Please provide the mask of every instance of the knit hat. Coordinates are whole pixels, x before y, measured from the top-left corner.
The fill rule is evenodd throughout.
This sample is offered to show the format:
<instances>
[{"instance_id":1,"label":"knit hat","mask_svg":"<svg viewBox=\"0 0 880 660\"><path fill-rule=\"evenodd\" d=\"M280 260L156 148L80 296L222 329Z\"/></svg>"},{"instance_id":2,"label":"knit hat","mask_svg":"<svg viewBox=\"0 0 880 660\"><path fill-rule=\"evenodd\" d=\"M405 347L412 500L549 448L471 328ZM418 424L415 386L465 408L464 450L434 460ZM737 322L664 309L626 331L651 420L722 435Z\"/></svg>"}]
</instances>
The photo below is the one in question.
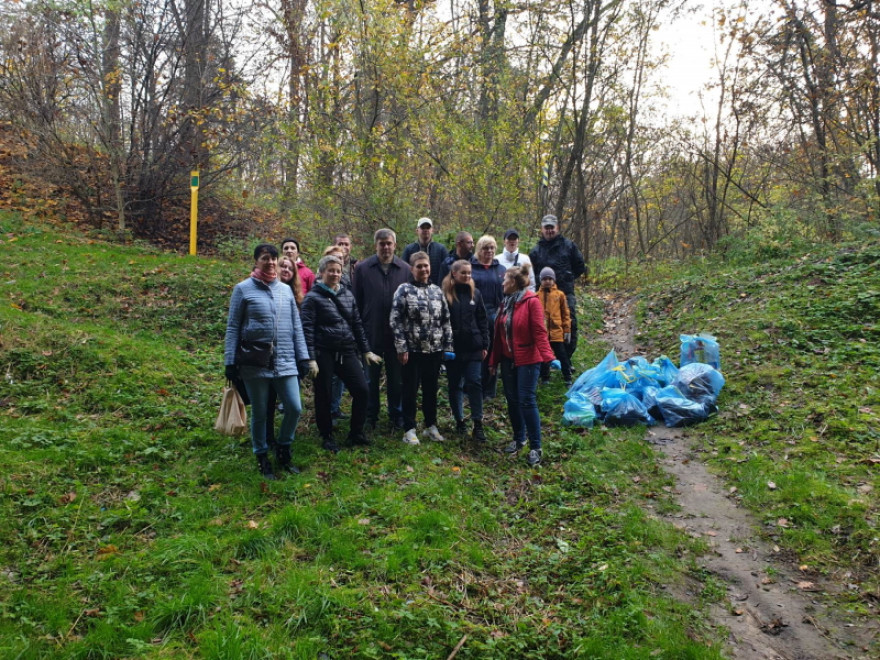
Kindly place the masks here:
<instances>
[{"instance_id":1,"label":"knit hat","mask_svg":"<svg viewBox=\"0 0 880 660\"><path fill-rule=\"evenodd\" d=\"M542 280L548 277L556 281L555 273L553 269L549 267L545 267L540 271L540 275L539 279Z\"/></svg>"}]
</instances>

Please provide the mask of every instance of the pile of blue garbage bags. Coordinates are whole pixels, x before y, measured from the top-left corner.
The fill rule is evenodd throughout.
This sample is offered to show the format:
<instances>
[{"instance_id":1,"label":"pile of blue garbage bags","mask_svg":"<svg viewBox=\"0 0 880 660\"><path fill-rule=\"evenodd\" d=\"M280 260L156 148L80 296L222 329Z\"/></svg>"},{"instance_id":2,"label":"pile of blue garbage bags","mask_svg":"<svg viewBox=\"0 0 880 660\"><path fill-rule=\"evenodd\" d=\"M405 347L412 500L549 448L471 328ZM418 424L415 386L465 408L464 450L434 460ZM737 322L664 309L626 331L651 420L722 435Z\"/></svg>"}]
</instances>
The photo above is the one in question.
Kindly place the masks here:
<instances>
[{"instance_id":1,"label":"pile of blue garbage bags","mask_svg":"<svg viewBox=\"0 0 880 660\"><path fill-rule=\"evenodd\" d=\"M620 362L612 349L598 365L583 373L574 383L567 393L568 399L564 406L563 424L591 428L597 420L609 426L653 425L661 421L668 427L683 427L703 421L717 411L717 399L725 382L720 370L720 347L715 338L706 334L694 335L681 335L680 367L676 366L668 357L662 356L651 362L639 355Z\"/></svg>"}]
</instances>

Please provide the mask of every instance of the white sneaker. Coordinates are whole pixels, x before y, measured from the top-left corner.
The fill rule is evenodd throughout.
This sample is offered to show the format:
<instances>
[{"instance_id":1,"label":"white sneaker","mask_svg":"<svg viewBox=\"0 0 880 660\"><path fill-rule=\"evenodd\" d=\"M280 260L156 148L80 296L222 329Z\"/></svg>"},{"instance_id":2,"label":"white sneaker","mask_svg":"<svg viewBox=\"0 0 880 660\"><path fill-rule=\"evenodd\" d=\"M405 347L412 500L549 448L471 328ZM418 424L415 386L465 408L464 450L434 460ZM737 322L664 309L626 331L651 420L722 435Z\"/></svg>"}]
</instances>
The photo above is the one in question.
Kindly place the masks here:
<instances>
[{"instance_id":1,"label":"white sneaker","mask_svg":"<svg viewBox=\"0 0 880 660\"><path fill-rule=\"evenodd\" d=\"M403 443L410 445L419 445L420 442L416 434L415 428L410 430L406 431L403 437Z\"/></svg>"},{"instance_id":2,"label":"white sneaker","mask_svg":"<svg viewBox=\"0 0 880 660\"><path fill-rule=\"evenodd\" d=\"M432 440L436 442L444 442L445 438L441 434L435 424L425 430L426 435Z\"/></svg>"}]
</instances>

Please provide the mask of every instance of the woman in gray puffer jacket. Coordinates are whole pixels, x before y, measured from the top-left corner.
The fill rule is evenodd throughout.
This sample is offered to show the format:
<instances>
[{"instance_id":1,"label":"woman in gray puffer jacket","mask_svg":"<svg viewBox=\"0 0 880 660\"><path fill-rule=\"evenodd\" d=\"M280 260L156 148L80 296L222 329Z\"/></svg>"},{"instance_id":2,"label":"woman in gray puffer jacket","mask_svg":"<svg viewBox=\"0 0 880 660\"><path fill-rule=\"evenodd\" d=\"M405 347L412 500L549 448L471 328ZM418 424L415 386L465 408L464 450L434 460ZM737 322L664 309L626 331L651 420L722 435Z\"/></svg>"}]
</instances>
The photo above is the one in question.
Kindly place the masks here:
<instances>
[{"instance_id":1,"label":"woman in gray puffer jacket","mask_svg":"<svg viewBox=\"0 0 880 660\"><path fill-rule=\"evenodd\" d=\"M279 281L277 267L278 251L272 244L260 244L254 250L255 265L250 277L236 285L231 296L225 341L224 359L227 379L237 375L243 380L252 405L251 418L252 445L261 473L268 479L274 479L266 442L266 409L270 386L274 388L285 407L276 448L276 455L281 468L289 472L300 472L291 462L291 446L302 407L297 375L306 372L313 376L317 374L317 364L310 360L298 310L291 288ZM247 344L255 342L270 348L271 356L266 365L248 364L240 349L243 343Z\"/></svg>"}]
</instances>

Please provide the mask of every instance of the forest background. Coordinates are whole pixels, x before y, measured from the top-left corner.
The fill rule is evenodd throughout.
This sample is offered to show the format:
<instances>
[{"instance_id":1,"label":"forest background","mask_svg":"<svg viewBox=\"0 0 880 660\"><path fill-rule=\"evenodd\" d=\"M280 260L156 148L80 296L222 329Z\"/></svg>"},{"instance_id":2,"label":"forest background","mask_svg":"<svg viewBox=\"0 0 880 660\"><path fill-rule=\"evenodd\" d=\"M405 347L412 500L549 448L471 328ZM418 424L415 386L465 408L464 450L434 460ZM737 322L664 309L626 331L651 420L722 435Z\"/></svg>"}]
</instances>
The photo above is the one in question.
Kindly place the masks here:
<instances>
[{"instance_id":1,"label":"forest background","mask_svg":"<svg viewBox=\"0 0 880 660\"><path fill-rule=\"evenodd\" d=\"M452 0L448 3L320 0L261 0L251 5L225 0L83 0L7 2L0 27L0 109L20 147L15 158L44 182L78 201L80 217L113 233L151 239L179 251L186 250L190 170L201 171L200 251L241 255L242 242L292 229L306 246L323 247L330 232L348 231L363 245L380 224L410 234L414 218L430 214L446 237L460 228L496 233L555 212L592 265L681 257L713 251L745 236L764 241L794 236L838 240L876 231L880 188L876 173L880 159L880 17L874 4L765 1L715 9L711 23L718 43L705 98L713 101L694 116L671 119L663 110L666 53L656 45L658 30L695 9L690 3L649 0L503 2Z\"/></svg>"}]
</instances>

